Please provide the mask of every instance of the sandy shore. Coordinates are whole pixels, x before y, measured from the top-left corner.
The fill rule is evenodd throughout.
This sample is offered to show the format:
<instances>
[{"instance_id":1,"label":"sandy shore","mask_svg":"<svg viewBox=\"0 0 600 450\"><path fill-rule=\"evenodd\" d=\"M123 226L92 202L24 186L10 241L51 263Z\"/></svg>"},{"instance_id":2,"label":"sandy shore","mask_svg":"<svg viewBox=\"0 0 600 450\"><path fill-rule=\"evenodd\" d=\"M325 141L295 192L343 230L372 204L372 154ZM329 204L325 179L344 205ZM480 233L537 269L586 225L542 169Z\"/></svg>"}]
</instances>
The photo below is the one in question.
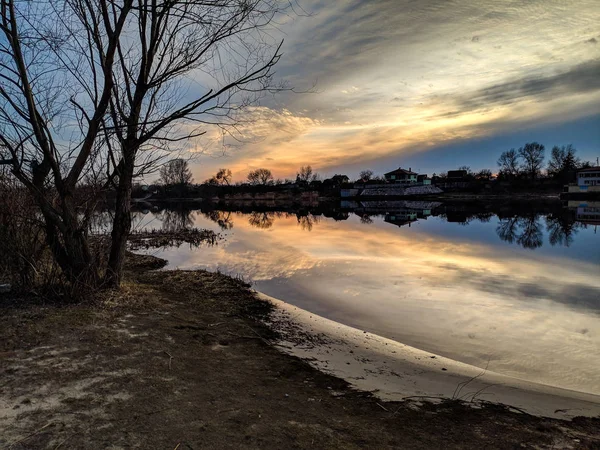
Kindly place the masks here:
<instances>
[{"instance_id":1,"label":"sandy shore","mask_svg":"<svg viewBox=\"0 0 600 450\"><path fill-rule=\"evenodd\" d=\"M482 402L500 403L520 411L539 416L568 419L578 416L600 417L600 396L547 386L502 375L427 352L329 320L263 294L259 294L261 298L272 302L276 307L271 324L284 336L279 346L284 352L309 361L311 365L327 373L342 378L358 389L372 392L384 401L400 401L408 399L436 401L445 398L457 398L476 405Z\"/></svg>"}]
</instances>

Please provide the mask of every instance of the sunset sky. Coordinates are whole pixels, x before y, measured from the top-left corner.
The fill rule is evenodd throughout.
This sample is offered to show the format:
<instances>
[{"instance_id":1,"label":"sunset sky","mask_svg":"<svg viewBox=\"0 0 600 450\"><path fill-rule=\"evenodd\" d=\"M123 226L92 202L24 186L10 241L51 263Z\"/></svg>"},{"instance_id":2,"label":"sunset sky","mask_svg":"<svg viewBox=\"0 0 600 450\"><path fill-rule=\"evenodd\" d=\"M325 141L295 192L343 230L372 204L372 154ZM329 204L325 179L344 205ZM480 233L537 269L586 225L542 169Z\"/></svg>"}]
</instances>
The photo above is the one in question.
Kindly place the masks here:
<instances>
[{"instance_id":1,"label":"sunset sky","mask_svg":"<svg viewBox=\"0 0 600 450\"><path fill-rule=\"evenodd\" d=\"M339 172L353 176L367 167L379 174L400 166L431 174L464 165L495 170L499 152L534 140L545 144L548 154L552 146L573 143L582 158L595 161L600 154L600 1L596 0L298 0L305 12L282 19L273 36L284 38L283 57L277 67L277 77L304 91L315 85L312 93L287 93L263 99L261 104L245 112L252 121L243 128L244 140L228 147L224 154L218 141L207 139L197 145L202 154L192 164L197 183L209 178L220 166L232 169L236 181L243 180L249 170L260 167L270 168L276 177L294 177L299 166L309 164L325 177Z\"/></svg>"}]
</instances>

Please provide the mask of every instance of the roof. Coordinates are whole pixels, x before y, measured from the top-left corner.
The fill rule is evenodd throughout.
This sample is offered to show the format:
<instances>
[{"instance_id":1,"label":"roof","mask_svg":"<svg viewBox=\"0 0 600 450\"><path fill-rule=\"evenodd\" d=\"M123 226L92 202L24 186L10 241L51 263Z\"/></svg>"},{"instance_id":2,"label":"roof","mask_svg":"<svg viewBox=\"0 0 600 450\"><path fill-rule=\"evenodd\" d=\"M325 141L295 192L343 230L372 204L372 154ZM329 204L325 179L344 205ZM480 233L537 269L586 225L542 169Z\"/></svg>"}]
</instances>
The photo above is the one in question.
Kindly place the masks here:
<instances>
[{"instance_id":1,"label":"roof","mask_svg":"<svg viewBox=\"0 0 600 450\"><path fill-rule=\"evenodd\" d=\"M400 166L400 168L384 174L384 176L399 174L413 175L417 175L418 174L409 170L403 169Z\"/></svg>"},{"instance_id":2,"label":"roof","mask_svg":"<svg viewBox=\"0 0 600 450\"><path fill-rule=\"evenodd\" d=\"M600 167L589 167L591 168L587 168L578 170L578 173L585 172L595 172L600 171Z\"/></svg>"}]
</instances>

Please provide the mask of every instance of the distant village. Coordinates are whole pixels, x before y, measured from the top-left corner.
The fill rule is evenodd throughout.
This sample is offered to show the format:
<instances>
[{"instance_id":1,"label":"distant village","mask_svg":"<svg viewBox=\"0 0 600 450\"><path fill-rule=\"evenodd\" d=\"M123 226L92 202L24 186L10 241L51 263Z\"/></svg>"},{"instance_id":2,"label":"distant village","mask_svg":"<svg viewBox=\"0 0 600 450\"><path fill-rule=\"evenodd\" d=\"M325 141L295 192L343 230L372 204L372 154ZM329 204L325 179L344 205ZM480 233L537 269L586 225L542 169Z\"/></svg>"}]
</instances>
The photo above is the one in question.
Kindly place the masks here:
<instances>
[{"instance_id":1,"label":"distant village","mask_svg":"<svg viewBox=\"0 0 600 450\"><path fill-rule=\"evenodd\" d=\"M579 160L576 149L571 145L553 147L547 160L545 146L536 142L531 142L518 149L512 149L502 152L497 161L497 170L484 169L476 172L465 166L439 173L429 174L414 172L412 168L399 166L379 176L369 169L362 170L357 179L352 180L346 174L337 174L324 179L309 165L299 168L295 179L275 179L268 168L251 169L244 181L233 182L231 170L223 168L202 183L195 185L186 160L177 159L169 162L160 170L160 182L151 186L137 186L137 197L196 198L225 198L262 195L269 193L291 196L295 195L337 198L368 197L398 197L439 195L445 193L508 195L516 193L560 194L565 198L575 198L579 196L600 196L600 164Z\"/></svg>"}]
</instances>

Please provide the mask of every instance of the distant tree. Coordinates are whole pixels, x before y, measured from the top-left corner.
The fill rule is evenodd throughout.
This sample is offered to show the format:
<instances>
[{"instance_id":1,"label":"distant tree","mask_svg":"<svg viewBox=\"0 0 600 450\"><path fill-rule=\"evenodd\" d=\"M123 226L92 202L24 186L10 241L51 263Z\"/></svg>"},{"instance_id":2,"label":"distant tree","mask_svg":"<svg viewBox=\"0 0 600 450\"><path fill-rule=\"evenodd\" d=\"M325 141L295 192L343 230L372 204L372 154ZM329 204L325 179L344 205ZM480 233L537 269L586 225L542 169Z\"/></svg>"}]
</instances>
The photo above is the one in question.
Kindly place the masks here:
<instances>
[{"instance_id":1,"label":"distant tree","mask_svg":"<svg viewBox=\"0 0 600 450\"><path fill-rule=\"evenodd\" d=\"M167 186L177 185L182 186L189 185L193 180L192 174L189 168L187 160L182 159L175 159L168 162L159 169L161 183Z\"/></svg>"},{"instance_id":2,"label":"distant tree","mask_svg":"<svg viewBox=\"0 0 600 450\"><path fill-rule=\"evenodd\" d=\"M519 174L520 158L518 153L514 148L503 152L497 162L497 163L500 168L500 173L506 178L510 179L515 177Z\"/></svg>"},{"instance_id":3,"label":"distant tree","mask_svg":"<svg viewBox=\"0 0 600 450\"><path fill-rule=\"evenodd\" d=\"M248 181L253 185L266 185L271 184L272 180L273 180L273 176L270 170L264 168L260 168L250 172L247 176Z\"/></svg>"},{"instance_id":4,"label":"distant tree","mask_svg":"<svg viewBox=\"0 0 600 450\"><path fill-rule=\"evenodd\" d=\"M296 182L304 184L307 184L313 181L317 181L319 179L319 175L316 173L314 173L312 167L309 165L305 166L302 166L297 174Z\"/></svg>"},{"instance_id":5,"label":"distant tree","mask_svg":"<svg viewBox=\"0 0 600 450\"><path fill-rule=\"evenodd\" d=\"M371 170L367 169L360 172L359 176L361 181L362 181L366 182L371 180L374 174L375 173Z\"/></svg>"},{"instance_id":6,"label":"distant tree","mask_svg":"<svg viewBox=\"0 0 600 450\"><path fill-rule=\"evenodd\" d=\"M231 170L227 169L221 168L216 174L207 181L208 184L215 185L221 185L225 184L229 186L232 178L232 174Z\"/></svg>"},{"instance_id":7,"label":"distant tree","mask_svg":"<svg viewBox=\"0 0 600 450\"><path fill-rule=\"evenodd\" d=\"M576 150L570 143L569 145L560 147L555 145L552 149L551 155L547 170L549 175L556 179L568 180L581 165L581 161L576 157Z\"/></svg>"},{"instance_id":8,"label":"distant tree","mask_svg":"<svg viewBox=\"0 0 600 450\"><path fill-rule=\"evenodd\" d=\"M482 170L478 172L475 174L475 178L478 180L483 180L488 181L492 178L493 174L492 174L491 170L487 169L482 169Z\"/></svg>"},{"instance_id":9,"label":"distant tree","mask_svg":"<svg viewBox=\"0 0 600 450\"><path fill-rule=\"evenodd\" d=\"M532 179L536 179L539 175L544 161L545 153L545 146L536 142L531 143L527 143L518 150L519 154L523 161L522 166L522 170Z\"/></svg>"},{"instance_id":10,"label":"distant tree","mask_svg":"<svg viewBox=\"0 0 600 450\"><path fill-rule=\"evenodd\" d=\"M470 166L463 165L465 166L459 166L458 170L462 170L466 171L467 175L473 175L473 173Z\"/></svg>"}]
</instances>

